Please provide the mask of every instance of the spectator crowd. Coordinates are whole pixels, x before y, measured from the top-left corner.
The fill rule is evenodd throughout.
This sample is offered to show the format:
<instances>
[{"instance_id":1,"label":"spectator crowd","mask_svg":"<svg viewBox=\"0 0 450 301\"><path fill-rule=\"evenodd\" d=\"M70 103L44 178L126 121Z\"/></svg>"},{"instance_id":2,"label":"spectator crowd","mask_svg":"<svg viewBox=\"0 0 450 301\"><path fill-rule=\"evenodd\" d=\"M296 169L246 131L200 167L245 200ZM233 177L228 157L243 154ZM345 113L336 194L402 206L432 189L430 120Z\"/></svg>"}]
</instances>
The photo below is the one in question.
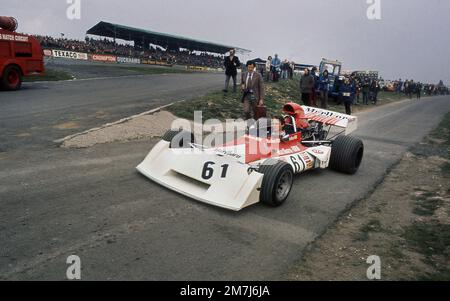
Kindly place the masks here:
<instances>
[{"instance_id":1,"label":"spectator crowd","mask_svg":"<svg viewBox=\"0 0 450 301\"><path fill-rule=\"evenodd\" d=\"M278 54L275 54L273 58L270 55L264 65L259 68L259 71L263 77L267 81L272 81L276 82L280 79L292 79L294 74L295 63L286 59L283 61L279 60Z\"/></svg>"},{"instance_id":2,"label":"spectator crowd","mask_svg":"<svg viewBox=\"0 0 450 301\"><path fill-rule=\"evenodd\" d=\"M442 81L438 84L426 84L409 79L403 82L402 80L385 82L382 78L379 78L377 72L354 72L350 74L337 77L329 74L328 70L319 71L316 66L300 70L300 80L299 84L300 94L300 98L304 105L327 109L329 95L333 95L334 99L338 105L344 104L347 114L351 115L351 107L354 105L377 105L380 91L392 92L405 94L411 99L414 97L420 99L422 95L432 96L435 95L450 94L449 88L444 85ZM264 64L260 63L258 70L266 82L293 78L296 65L293 61L281 60L276 53L274 57L269 56Z\"/></svg>"},{"instance_id":3,"label":"spectator crowd","mask_svg":"<svg viewBox=\"0 0 450 301\"><path fill-rule=\"evenodd\" d=\"M63 37L59 38L55 38L48 36L34 36L41 42L41 46L46 49L56 49L95 54L108 54L120 56L126 56L144 59L148 59L166 62L170 64L190 65L195 66L215 68L221 68L223 63L223 57L219 55L213 55L205 53L196 54L188 51L174 50L166 50L156 47L152 47L148 50L138 50L132 45L120 44L108 39L95 39L87 37L84 41L73 39L68 39Z\"/></svg>"},{"instance_id":4,"label":"spectator crowd","mask_svg":"<svg viewBox=\"0 0 450 301\"><path fill-rule=\"evenodd\" d=\"M334 94L336 102L345 105L347 114L351 114L351 106L360 104L364 105L377 104L379 91L386 91L406 94L409 98L442 94L448 94L449 90L442 82L438 84L424 84L411 79L405 81L399 80L386 82L377 76L354 73L343 77L333 78L326 69L320 71L315 67L300 70L300 96L303 103L309 106L319 106L325 110L328 106L328 96ZM230 56L214 55L204 52L196 53L180 49L174 50L153 46L145 50L136 49L133 45L121 44L109 39L94 39L87 36L84 41L62 37L58 38L36 35L44 49L56 49L95 54L108 54L154 60L173 64L215 68L225 68L227 77L224 92L228 90L229 81L233 78L233 91L236 91L237 81L237 69L242 66L233 51ZM280 80L293 79L296 65L293 61L281 60L277 54L269 56L267 60L255 64L255 68L266 82L276 82Z\"/></svg>"}]
</instances>

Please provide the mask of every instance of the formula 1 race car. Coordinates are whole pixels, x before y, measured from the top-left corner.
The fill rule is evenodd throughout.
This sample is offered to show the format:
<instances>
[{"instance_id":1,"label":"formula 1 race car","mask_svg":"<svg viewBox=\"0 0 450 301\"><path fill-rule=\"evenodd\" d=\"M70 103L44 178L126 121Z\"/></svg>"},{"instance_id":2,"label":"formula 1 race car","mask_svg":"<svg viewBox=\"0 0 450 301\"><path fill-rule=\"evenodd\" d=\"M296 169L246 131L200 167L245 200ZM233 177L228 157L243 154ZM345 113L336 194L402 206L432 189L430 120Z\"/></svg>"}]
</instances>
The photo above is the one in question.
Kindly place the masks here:
<instances>
[{"instance_id":1,"label":"formula 1 race car","mask_svg":"<svg viewBox=\"0 0 450 301\"><path fill-rule=\"evenodd\" d=\"M329 167L333 170L349 174L356 173L362 160L364 149L363 143L360 139L347 135L357 129L357 121L356 117L316 108L299 105L295 103L287 103L283 108L284 115L278 123L275 119L258 120L239 138L220 146L208 147L195 143L195 137L193 133L181 130L170 130L163 137L161 141L157 143L137 169L142 174L163 186L194 199L210 204L237 211L250 205L260 202L273 206L279 206L287 199L293 184L294 175L312 169L324 169Z\"/></svg>"}]
</instances>

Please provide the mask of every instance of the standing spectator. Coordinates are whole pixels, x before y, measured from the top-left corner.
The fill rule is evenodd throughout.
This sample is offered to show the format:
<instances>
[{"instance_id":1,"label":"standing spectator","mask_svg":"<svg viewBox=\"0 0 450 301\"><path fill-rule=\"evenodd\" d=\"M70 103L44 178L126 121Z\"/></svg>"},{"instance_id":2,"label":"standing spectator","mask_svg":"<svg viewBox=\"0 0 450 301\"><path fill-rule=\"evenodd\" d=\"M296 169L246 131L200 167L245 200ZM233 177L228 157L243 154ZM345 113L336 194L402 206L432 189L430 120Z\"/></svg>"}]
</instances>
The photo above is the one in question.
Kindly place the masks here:
<instances>
[{"instance_id":1,"label":"standing spectator","mask_svg":"<svg viewBox=\"0 0 450 301\"><path fill-rule=\"evenodd\" d=\"M352 105L355 105L356 103L356 97L357 87L356 80L354 76L355 75L351 75L349 79L351 87L352 87L352 91L354 91L354 92L352 96Z\"/></svg>"},{"instance_id":2,"label":"standing spectator","mask_svg":"<svg viewBox=\"0 0 450 301\"><path fill-rule=\"evenodd\" d=\"M265 78L268 83L271 79L272 75L271 70L272 58L273 57L269 56L266 62L265 66L266 78Z\"/></svg>"},{"instance_id":3,"label":"standing spectator","mask_svg":"<svg viewBox=\"0 0 450 301\"><path fill-rule=\"evenodd\" d=\"M399 95L401 93L403 85L403 83L401 79L400 78L397 84L396 91Z\"/></svg>"},{"instance_id":4,"label":"standing spectator","mask_svg":"<svg viewBox=\"0 0 450 301\"><path fill-rule=\"evenodd\" d=\"M283 79L288 79L288 75L289 63L287 59L285 59L282 64L281 67L282 72L281 77Z\"/></svg>"},{"instance_id":5,"label":"standing spectator","mask_svg":"<svg viewBox=\"0 0 450 301\"><path fill-rule=\"evenodd\" d=\"M377 79L373 79L371 84L370 87L370 92L372 103L376 105L377 104L378 96L379 91L380 87Z\"/></svg>"},{"instance_id":6,"label":"standing spectator","mask_svg":"<svg viewBox=\"0 0 450 301\"><path fill-rule=\"evenodd\" d=\"M278 73L281 66L281 61L278 57L278 54L275 54L275 56L272 60L271 65L271 70L273 77L273 81L276 82L277 82L279 77L279 73Z\"/></svg>"},{"instance_id":7,"label":"standing spectator","mask_svg":"<svg viewBox=\"0 0 450 301\"><path fill-rule=\"evenodd\" d=\"M340 95L345 106L346 113L347 115L351 115L352 111L351 112L351 107L354 95L354 91L349 79L350 78L345 78L344 82L340 85Z\"/></svg>"},{"instance_id":8,"label":"standing spectator","mask_svg":"<svg viewBox=\"0 0 450 301\"><path fill-rule=\"evenodd\" d=\"M310 74L309 69L306 68L303 75L301 76L300 80L300 84L301 98L303 102L306 106L311 106L311 93L315 83L314 81L314 77Z\"/></svg>"},{"instance_id":9,"label":"standing spectator","mask_svg":"<svg viewBox=\"0 0 450 301\"><path fill-rule=\"evenodd\" d=\"M417 83L416 86L416 95L418 100L421 99L422 88L422 84L421 83Z\"/></svg>"},{"instance_id":10,"label":"standing spectator","mask_svg":"<svg viewBox=\"0 0 450 301\"><path fill-rule=\"evenodd\" d=\"M364 77L362 85L363 103L365 105L369 105L369 92L370 86L369 79Z\"/></svg>"},{"instance_id":11,"label":"standing spectator","mask_svg":"<svg viewBox=\"0 0 450 301\"><path fill-rule=\"evenodd\" d=\"M406 80L404 84L404 92L407 96L409 92L409 86L410 84L408 80Z\"/></svg>"},{"instance_id":12,"label":"standing spectator","mask_svg":"<svg viewBox=\"0 0 450 301\"><path fill-rule=\"evenodd\" d=\"M416 91L416 84L412 79L410 82L410 85L408 93L410 99L414 98L413 97L413 93L414 95Z\"/></svg>"},{"instance_id":13,"label":"standing spectator","mask_svg":"<svg viewBox=\"0 0 450 301\"><path fill-rule=\"evenodd\" d=\"M293 78L295 66L295 64L292 60L290 63L289 61L289 79L291 79L292 81Z\"/></svg>"},{"instance_id":14,"label":"standing spectator","mask_svg":"<svg viewBox=\"0 0 450 301\"><path fill-rule=\"evenodd\" d=\"M255 117L256 113L256 106L264 105L264 86L263 79L260 73L255 71L255 62L249 60L246 65L248 70L242 74L241 81L241 89L243 93L242 101L245 120L248 120Z\"/></svg>"},{"instance_id":15,"label":"standing spectator","mask_svg":"<svg viewBox=\"0 0 450 301\"><path fill-rule=\"evenodd\" d=\"M315 107L317 107L317 95L319 80L319 78L317 74L317 67L313 67L311 71L311 74L314 79L314 84L312 88L311 95L311 105Z\"/></svg>"},{"instance_id":16,"label":"standing spectator","mask_svg":"<svg viewBox=\"0 0 450 301\"><path fill-rule=\"evenodd\" d=\"M412 95L414 91L413 92L414 88L414 84L412 79L406 82L405 83L405 94L411 99L412 99Z\"/></svg>"},{"instance_id":17,"label":"standing spectator","mask_svg":"<svg viewBox=\"0 0 450 301\"><path fill-rule=\"evenodd\" d=\"M233 80L233 92L236 92L237 82L236 84L237 70L241 64L238 57L234 55L236 50L232 49L230 51L230 55L226 57L224 62L226 78L225 85L223 92L228 92L229 82L231 77Z\"/></svg>"},{"instance_id":18,"label":"standing spectator","mask_svg":"<svg viewBox=\"0 0 450 301\"><path fill-rule=\"evenodd\" d=\"M325 69L319 78L319 82L318 87L320 95L321 108L323 109L327 109L328 105L328 101L329 85L330 81L329 80L329 74L328 70Z\"/></svg>"},{"instance_id":19,"label":"standing spectator","mask_svg":"<svg viewBox=\"0 0 450 301\"><path fill-rule=\"evenodd\" d=\"M355 85L356 91L355 89L356 99L356 104L359 104L360 103L361 87L361 82L359 78L355 78Z\"/></svg>"}]
</instances>

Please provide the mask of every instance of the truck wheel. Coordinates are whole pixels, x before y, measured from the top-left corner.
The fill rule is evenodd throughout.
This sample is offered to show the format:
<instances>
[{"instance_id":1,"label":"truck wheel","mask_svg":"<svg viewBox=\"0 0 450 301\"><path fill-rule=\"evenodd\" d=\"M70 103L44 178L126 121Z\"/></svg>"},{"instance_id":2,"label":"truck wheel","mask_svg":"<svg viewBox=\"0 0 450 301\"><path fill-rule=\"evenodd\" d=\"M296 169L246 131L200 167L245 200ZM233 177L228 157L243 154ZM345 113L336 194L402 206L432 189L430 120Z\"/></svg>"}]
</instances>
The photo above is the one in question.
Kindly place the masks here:
<instances>
[{"instance_id":1,"label":"truck wheel","mask_svg":"<svg viewBox=\"0 0 450 301\"><path fill-rule=\"evenodd\" d=\"M364 147L363 142L359 139L354 137L348 136L339 136L333 141L332 145L330 161L330 168L336 171L345 173L352 174L356 173L361 163L363 156L364 151Z\"/></svg>"},{"instance_id":2,"label":"truck wheel","mask_svg":"<svg viewBox=\"0 0 450 301\"><path fill-rule=\"evenodd\" d=\"M287 199L291 190L293 184L293 180L294 174L292 168L288 163L272 159L269 159L260 166L258 172L264 174L261 187L260 194L260 200L261 202L274 207L279 206Z\"/></svg>"},{"instance_id":3,"label":"truck wheel","mask_svg":"<svg viewBox=\"0 0 450 301\"><path fill-rule=\"evenodd\" d=\"M2 87L3 87L7 90L11 91L18 90L21 88L22 82L22 74L19 68L18 68L14 66L9 66L4 69L4 71L1 80Z\"/></svg>"},{"instance_id":4,"label":"truck wheel","mask_svg":"<svg viewBox=\"0 0 450 301\"><path fill-rule=\"evenodd\" d=\"M164 134L162 138L163 140L171 143L169 148L190 148L190 143L194 143L195 142L195 138L193 133L187 131L177 130L169 130Z\"/></svg>"}]
</instances>

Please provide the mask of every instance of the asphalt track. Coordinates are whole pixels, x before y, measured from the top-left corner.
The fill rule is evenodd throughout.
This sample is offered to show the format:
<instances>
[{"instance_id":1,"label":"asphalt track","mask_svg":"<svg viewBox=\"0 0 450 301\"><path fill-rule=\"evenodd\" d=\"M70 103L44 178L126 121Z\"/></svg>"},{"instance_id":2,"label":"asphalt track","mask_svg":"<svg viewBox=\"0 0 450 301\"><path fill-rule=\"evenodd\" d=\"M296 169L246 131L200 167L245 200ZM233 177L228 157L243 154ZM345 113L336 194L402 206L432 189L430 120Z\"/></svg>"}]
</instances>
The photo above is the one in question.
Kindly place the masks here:
<instances>
[{"instance_id":1,"label":"asphalt track","mask_svg":"<svg viewBox=\"0 0 450 301\"><path fill-rule=\"evenodd\" d=\"M88 86L82 91L69 87L74 83L55 83L47 88L26 89L12 96L17 103L0 101L2 128L1 137L7 134L5 151L0 156L0 279L43 280L64 280L66 273L66 258L73 253L81 257L83 280L275 280L301 257L302 251L350 206L371 192L408 148L418 142L434 127L450 109L450 96L402 102L376 108L359 115L359 130L354 134L364 139L366 150L364 160L357 175L350 176L328 171L314 171L296 177L293 190L287 202L279 208L271 208L258 204L237 213L206 205L184 197L158 186L137 173L134 169L157 141L148 140L102 145L80 150L59 149L50 144L55 132L50 130L49 137L40 137L53 123L44 118L52 110L62 115L62 119L83 118L83 129L99 122L85 116L87 111L105 107L105 103L95 101L107 95L114 98L108 108L116 118L127 100L115 94L131 83L121 80L110 79L99 82L75 83ZM13 134L28 128L26 109L39 110L43 115L35 121L45 130L34 132L28 143L14 141ZM135 99L149 100L148 89L144 86L136 86ZM45 108L39 105L55 95L68 100L60 104L56 100ZM153 89L153 98L162 99ZM196 78L186 78L179 83L185 83ZM221 80L217 76L215 85L220 86ZM166 88L174 85L160 84Z\"/></svg>"},{"instance_id":2,"label":"asphalt track","mask_svg":"<svg viewBox=\"0 0 450 301\"><path fill-rule=\"evenodd\" d=\"M105 77L72 81L36 83L24 83L23 90L16 92L0 92L0 101L0 152L8 152L19 149L34 150L51 147L54 140L113 121L177 101L189 99L197 95L201 95L210 89L219 90L222 86L223 75L215 73L194 73L187 74L146 75L130 76Z\"/></svg>"}]
</instances>

